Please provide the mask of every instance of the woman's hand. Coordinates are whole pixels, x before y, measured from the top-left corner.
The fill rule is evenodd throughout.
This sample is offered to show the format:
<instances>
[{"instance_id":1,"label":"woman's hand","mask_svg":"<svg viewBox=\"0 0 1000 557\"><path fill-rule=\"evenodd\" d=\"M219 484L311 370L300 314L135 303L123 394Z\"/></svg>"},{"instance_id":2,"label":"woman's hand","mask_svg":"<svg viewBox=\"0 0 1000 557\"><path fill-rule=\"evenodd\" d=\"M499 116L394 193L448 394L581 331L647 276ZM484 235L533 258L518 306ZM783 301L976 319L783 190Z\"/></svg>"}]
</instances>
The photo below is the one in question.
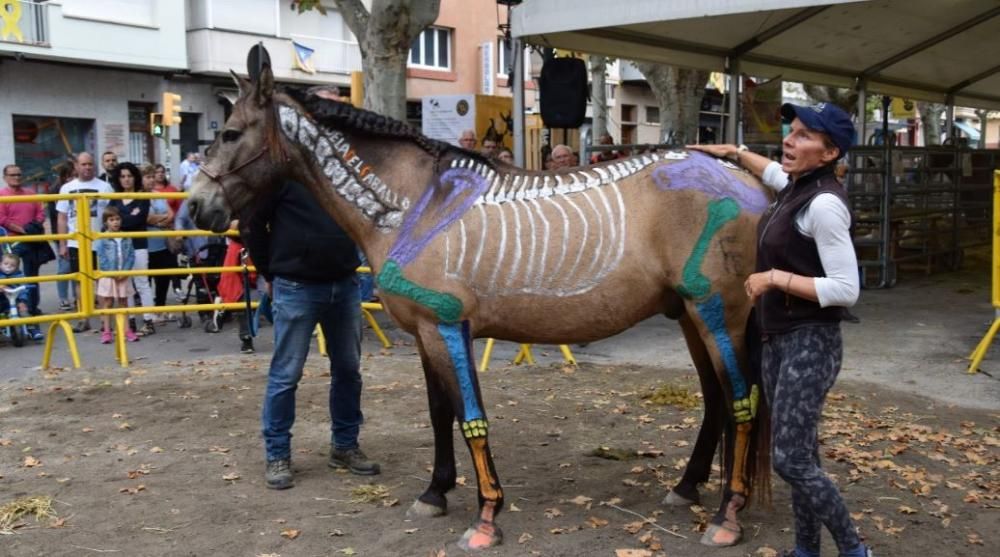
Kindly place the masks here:
<instances>
[{"instance_id":1,"label":"woman's hand","mask_svg":"<svg viewBox=\"0 0 1000 557\"><path fill-rule=\"evenodd\" d=\"M686 145L685 147L690 150L700 151L716 157L734 160L738 154L739 150L737 146L732 144L711 144L699 145Z\"/></svg>"},{"instance_id":2,"label":"woman's hand","mask_svg":"<svg viewBox=\"0 0 1000 557\"><path fill-rule=\"evenodd\" d=\"M766 271L750 274L744 284L745 290L752 303L755 303L758 298L770 289L775 287L774 278L774 269Z\"/></svg>"}]
</instances>

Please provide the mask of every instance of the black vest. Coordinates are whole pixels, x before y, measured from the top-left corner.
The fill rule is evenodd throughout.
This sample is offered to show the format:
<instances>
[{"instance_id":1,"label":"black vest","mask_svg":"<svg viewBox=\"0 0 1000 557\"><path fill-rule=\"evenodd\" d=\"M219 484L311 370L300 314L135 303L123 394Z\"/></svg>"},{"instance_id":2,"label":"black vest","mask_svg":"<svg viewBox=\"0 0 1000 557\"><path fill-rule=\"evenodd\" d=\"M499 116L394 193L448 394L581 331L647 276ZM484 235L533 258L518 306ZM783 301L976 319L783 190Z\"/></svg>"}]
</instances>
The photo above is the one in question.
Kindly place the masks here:
<instances>
[{"instance_id":1,"label":"black vest","mask_svg":"<svg viewBox=\"0 0 1000 557\"><path fill-rule=\"evenodd\" d=\"M795 223L796 217L819 193L833 193L849 207L845 189L835 178L832 165L820 168L786 187L779 192L776 200L761 217L758 227L758 244L756 268L758 272L774 269L791 272L797 275L815 277L825 276L815 241L799 232ZM830 323L837 323L844 318L845 308L833 306L824 308L816 302L786 294L781 288L772 288L756 301L756 310L762 333L781 333L806 325Z\"/></svg>"}]
</instances>

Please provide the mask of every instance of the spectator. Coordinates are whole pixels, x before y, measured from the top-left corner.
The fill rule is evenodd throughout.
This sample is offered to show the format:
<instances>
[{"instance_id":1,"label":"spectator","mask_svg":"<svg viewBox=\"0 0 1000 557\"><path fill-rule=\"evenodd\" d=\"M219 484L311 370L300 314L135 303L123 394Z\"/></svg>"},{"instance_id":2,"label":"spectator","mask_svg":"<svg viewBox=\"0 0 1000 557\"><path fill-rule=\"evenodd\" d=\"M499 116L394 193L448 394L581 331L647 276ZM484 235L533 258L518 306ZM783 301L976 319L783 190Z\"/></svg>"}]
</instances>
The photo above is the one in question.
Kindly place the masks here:
<instances>
[{"instance_id":1,"label":"spectator","mask_svg":"<svg viewBox=\"0 0 1000 557\"><path fill-rule=\"evenodd\" d=\"M308 353L312 334L318 323L321 327L327 344L331 378L328 403L332 423L329 467L345 468L358 475L374 475L380 472L380 465L369 460L359 447L358 438L363 416L361 409L362 380L360 372L361 311L356 269L359 263L355 245L333 219L319 207L306 187L296 182L286 182L269 202L260 204L261 209L250 217L246 235L247 245L273 296L275 349L270 366L262 416L262 427L267 461L265 479L267 488L282 489L295 485L291 467L291 431L295 416L295 394Z\"/></svg>"},{"instance_id":2,"label":"spectator","mask_svg":"<svg viewBox=\"0 0 1000 557\"><path fill-rule=\"evenodd\" d=\"M497 155L497 160L509 165L514 165L514 157L512 151L506 147L500 149Z\"/></svg>"},{"instance_id":3,"label":"spectator","mask_svg":"<svg viewBox=\"0 0 1000 557\"><path fill-rule=\"evenodd\" d=\"M44 208L41 202L18 202L14 203L0 203L0 224L11 236L35 235L44 233ZM44 242L20 242L12 249L20 256L24 275L28 277L38 276L39 267L55 258L48 244ZM0 190L0 197L31 195L35 192L26 190L22 185L22 171L17 165L6 165L2 171L6 187ZM29 290L29 308L31 316L39 314L39 298L38 287L35 283Z\"/></svg>"},{"instance_id":4,"label":"spectator","mask_svg":"<svg viewBox=\"0 0 1000 557\"><path fill-rule=\"evenodd\" d=\"M4 253L0 262L0 278L4 279L21 278L25 276L20 269L20 257L13 253ZM19 314L24 316L29 315L29 310L28 305L30 301L29 291L37 288L37 285L27 285L27 287L18 294L15 300L18 307ZM29 334L33 340L42 340L44 337L37 325L29 325L28 330ZM6 296L0 296L0 313L6 314L9 311L8 300ZM16 288L17 285L7 285L0 288L5 290L8 288Z\"/></svg>"},{"instance_id":5,"label":"spectator","mask_svg":"<svg viewBox=\"0 0 1000 557\"><path fill-rule=\"evenodd\" d=\"M191 187L193 178L197 173L200 167L201 162L199 152L193 151L188 153L187 157L180 165L180 175L181 191L188 191Z\"/></svg>"},{"instance_id":6,"label":"spectator","mask_svg":"<svg viewBox=\"0 0 1000 557\"><path fill-rule=\"evenodd\" d=\"M110 184L114 187L116 186L113 182L113 172L118 163L117 155L111 151L106 151L102 154L102 158L101 162L103 171L98 177L100 179Z\"/></svg>"},{"instance_id":7,"label":"spectator","mask_svg":"<svg viewBox=\"0 0 1000 557\"><path fill-rule=\"evenodd\" d=\"M63 185L60 189L59 194L90 193L112 193L113 189L108 183L95 177L94 159L90 153L82 152L76 158L76 168L77 178ZM79 201L59 200L56 205L58 216L58 234L76 233L78 218L77 210ZM77 241L73 239L60 241L59 254L69 259L71 273L79 273L80 263ZM109 199L91 199L89 203L89 213L91 224L91 231L98 232L101 226L100 216L109 203ZM91 329L88 318L83 318L74 328L74 332L82 332ZM82 301L79 296L79 287L74 281L73 286L78 304L78 309L82 310ZM96 266L93 251L87 255ZM85 277L79 280L90 280Z\"/></svg>"},{"instance_id":8,"label":"spectator","mask_svg":"<svg viewBox=\"0 0 1000 557\"><path fill-rule=\"evenodd\" d=\"M552 161L553 161L551 170L556 170L576 166L576 162L574 153L567 145L559 144L554 147L552 151Z\"/></svg>"},{"instance_id":9,"label":"spectator","mask_svg":"<svg viewBox=\"0 0 1000 557\"><path fill-rule=\"evenodd\" d=\"M54 193L58 193L61 187L75 178L75 161L71 158L56 165L54 169L56 173L56 185ZM62 280L56 283L59 300L59 311L70 311L75 307L76 301L70 302L69 297L70 281ZM72 272L68 258L61 256L56 242L57 274L64 275ZM47 207L50 229L54 232L58 231L58 212L56 208L57 202L50 202Z\"/></svg>"},{"instance_id":10,"label":"spectator","mask_svg":"<svg viewBox=\"0 0 1000 557\"><path fill-rule=\"evenodd\" d=\"M246 278L243 272L226 272L221 274L218 287L219 293L224 303L244 303L252 296L252 292L245 289L245 282L254 285L258 282L256 273L252 273ZM253 264L240 239L229 237L227 241L227 248L224 259L223 266L230 267ZM239 338L241 342L240 353L251 354L255 352L250 324L251 314L246 310L236 310L236 317L239 323ZM239 220L233 220L230 226L231 230L239 230ZM244 232L240 235L245 237L248 233Z\"/></svg>"},{"instance_id":11,"label":"spectator","mask_svg":"<svg viewBox=\"0 0 1000 557\"><path fill-rule=\"evenodd\" d=\"M98 268L103 271L111 271L132 270L135 260L135 254L131 238L103 238L95 242L98 261ZM102 309L108 309L114 306L116 301L119 307L128 307L128 299L135 294L130 277L101 277L97 283L97 295ZM107 232L116 233L122 231L122 219L117 207L109 205L103 212L102 221ZM101 344L110 344L113 339L110 324L111 315L101 315L102 323ZM128 342L135 342L140 339L131 328L126 328L124 335ZM121 330L117 334L124 334Z\"/></svg>"},{"instance_id":12,"label":"spectator","mask_svg":"<svg viewBox=\"0 0 1000 557\"><path fill-rule=\"evenodd\" d=\"M496 139L491 137L483 138L482 147L480 153L488 159L492 159L496 156L499 145Z\"/></svg>"},{"instance_id":13,"label":"spectator","mask_svg":"<svg viewBox=\"0 0 1000 557\"><path fill-rule=\"evenodd\" d=\"M151 200L127 198L111 200L110 206L118 209L121 220L121 229L126 232L146 232ZM141 172L134 164L126 162L117 166L113 174L118 191L124 193L136 193L142 179ZM154 304L154 299L148 276L135 276L131 280L134 289L139 295L141 307L151 308ZM133 270L147 270L149 266L148 240L144 238L131 238L134 251L134 261ZM134 318L130 318L130 328L140 336L148 336L156 333L153 322L154 314L149 312L143 315L143 326L137 330ZM135 297L129 297L130 307L135 305Z\"/></svg>"},{"instance_id":14,"label":"spectator","mask_svg":"<svg viewBox=\"0 0 1000 557\"><path fill-rule=\"evenodd\" d=\"M147 219L147 231L173 230L174 213L165 199L151 199ZM176 268L176 258L169 252L166 239L162 237L150 237L147 242L147 246L150 269L169 269ZM171 277L164 275L153 275L151 280L155 287L154 294L154 306L165 306L167 293L171 282ZM142 176L143 190L149 192L156 191L156 176L158 172L157 168L147 164L140 169ZM166 322L169 316L161 313L157 319L161 322Z\"/></svg>"},{"instance_id":15,"label":"spectator","mask_svg":"<svg viewBox=\"0 0 1000 557\"><path fill-rule=\"evenodd\" d=\"M166 176L166 168L158 163L155 167L155 182L154 191L160 193L175 193L179 191L179 188L169 183ZM166 226L170 229L174 229L173 217L179 209L183 201L180 197L166 200L166 201L171 210L171 220ZM170 282L173 286L175 297L179 303L182 295L181 277L177 275L170 277ZM176 259L174 259L173 264L170 268L177 268ZM169 240L166 245L170 246Z\"/></svg>"},{"instance_id":16,"label":"spectator","mask_svg":"<svg viewBox=\"0 0 1000 557\"><path fill-rule=\"evenodd\" d=\"M592 154L590 161L591 164L595 164L623 158L627 155L616 150L608 150L606 151L597 151ZM605 133L600 138L598 144L601 145L613 145L616 143L610 134Z\"/></svg>"},{"instance_id":17,"label":"spectator","mask_svg":"<svg viewBox=\"0 0 1000 557\"><path fill-rule=\"evenodd\" d=\"M475 150L477 142L475 131L471 129L467 129L462 132L458 140L459 146L464 149L472 151Z\"/></svg>"}]
</instances>

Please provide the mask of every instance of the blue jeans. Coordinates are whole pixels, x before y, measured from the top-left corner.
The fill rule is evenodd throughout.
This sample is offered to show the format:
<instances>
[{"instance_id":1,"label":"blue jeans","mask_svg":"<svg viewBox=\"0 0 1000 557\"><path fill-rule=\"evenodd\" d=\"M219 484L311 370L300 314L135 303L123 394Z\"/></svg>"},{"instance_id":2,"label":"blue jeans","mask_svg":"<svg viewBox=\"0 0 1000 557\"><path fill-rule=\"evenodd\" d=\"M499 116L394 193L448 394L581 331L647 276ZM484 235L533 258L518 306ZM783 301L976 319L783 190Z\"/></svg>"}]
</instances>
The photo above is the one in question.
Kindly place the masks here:
<instances>
[{"instance_id":1,"label":"blue jeans","mask_svg":"<svg viewBox=\"0 0 1000 557\"><path fill-rule=\"evenodd\" d=\"M360 373L361 310L357 276L353 275L339 281L326 283L300 283L276 277L273 283L274 351L270 366L262 416L262 429L268 461L290 458L291 429L295 419L295 394L309 350L313 331L318 322L322 327L330 362L331 382L329 394L329 409L331 420L331 445L340 450L356 448L363 417L360 404L362 381Z\"/></svg>"}]
</instances>

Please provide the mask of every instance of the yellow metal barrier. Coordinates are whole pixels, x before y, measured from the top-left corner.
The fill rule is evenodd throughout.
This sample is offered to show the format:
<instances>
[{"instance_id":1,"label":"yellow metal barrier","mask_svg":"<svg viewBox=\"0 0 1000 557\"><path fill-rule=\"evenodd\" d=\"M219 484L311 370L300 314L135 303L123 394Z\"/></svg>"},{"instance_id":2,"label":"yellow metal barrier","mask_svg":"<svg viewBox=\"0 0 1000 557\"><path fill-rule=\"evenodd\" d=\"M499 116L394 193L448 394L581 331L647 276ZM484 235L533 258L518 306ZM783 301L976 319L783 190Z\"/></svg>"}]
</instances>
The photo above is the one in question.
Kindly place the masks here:
<instances>
[{"instance_id":1,"label":"yellow metal barrier","mask_svg":"<svg viewBox=\"0 0 1000 557\"><path fill-rule=\"evenodd\" d=\"M115 345L116 357L125 368L129 363L124 331L126 314L146 313L152 308L146 307L97 309L94 305L94 282L103 277L162 276L191 274L190 268L113 271L94 269L93 257L79 257L79 272L72 273L10 279L0 279L0 285L36 283L72 280L78 283L78 308L77 312L9 319L0 319L0 327L13 324L26 325L50 322L43 353L42 368L48 368L54 344L54 332L58 326L65 334L74 367L79 368L81 364L74 333L68 321L106 315L113 316L115 320ZM92 244L96 240L106 238L192 237L197 236L239 236L235 230L219 234L201 230L175 230L109 233L91 231L89 203L91 199L184 199L189 196L186 192L166 193L132 192L104 194L46 194L0 197L0 203L45 202L68 200L77 204L77 232L69 234L50 234L0 237L0 243L55 241L71 239L77 241L79 253L93 252ZM247 308L244 302L232 303L154 306L159 312L180 312L210 310L241 310ZM381 303L366 302L361 305L364 316L385 348L393 346L370 311L385 311ZM253 266L235 266L231 267L198 267L198 273L212 273L254 271ZM318 340L320 351L325 355L325 340L320 332ZM371 272L369 267L359 267L358 272ZM255 309L259 303L253 302L250 307Z\"/></svg>"},{"instance_id":2,"label":"yellow metal barrier","mask_svg":"<svg viewBox=\"0 0 1000 557\"><path fill-rule=\"evenodd\" d=\"M994 176L993 221L992 260L991 299L995 314L993 323L985 335L970 355L971 362L968 371L969 375L976 373L1000 327L1000 266L1000 227L1000 171L995 171Z\"/></svg>"},{"instance_id":3,"label":"yellow metal barrier","mask_svg":"<svg viewBox=\"0 0 1000 557\"><path fill-rule=\"evenodd\" d=\"M522 343L516 356L513 361L514 366L523 363L530 365L534 365L535 361L531 350L532 344L524 344ZM479 371L486 372L490 362L495 342L494 338L488 338L486 344L481 361ZM559 347L565 362L571 365L578 365L568 345L559 345Z\"/></svg>"}]
</instances>

